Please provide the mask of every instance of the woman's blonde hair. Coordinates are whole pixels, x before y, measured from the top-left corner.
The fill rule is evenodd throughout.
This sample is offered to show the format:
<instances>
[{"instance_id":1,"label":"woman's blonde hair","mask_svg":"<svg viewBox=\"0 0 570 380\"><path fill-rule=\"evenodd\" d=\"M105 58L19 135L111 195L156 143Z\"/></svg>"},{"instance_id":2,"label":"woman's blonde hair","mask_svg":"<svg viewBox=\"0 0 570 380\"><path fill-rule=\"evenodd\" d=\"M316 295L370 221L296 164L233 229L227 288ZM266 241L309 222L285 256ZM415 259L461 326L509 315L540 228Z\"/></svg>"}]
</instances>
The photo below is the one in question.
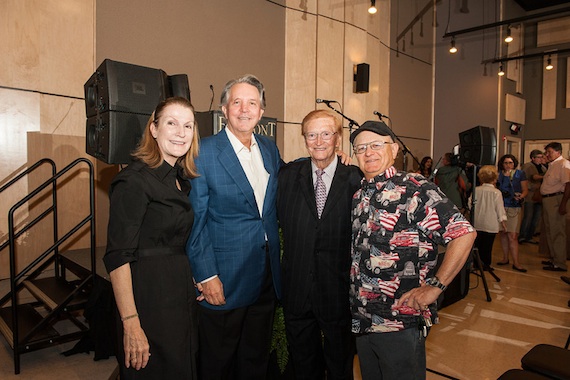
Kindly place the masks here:
<instances>
[{"instance_id":1,"label":"woman's blonde hair","mask_svg":"<svg viewBox=\"0 0 570 380\"><path fill-rule=\"evenodd\" d=\"M159 167L163 162L163 158L161 152L155 139L151 133L150 128L153 123L157 123L165 108L171 105L178 105L190 109L195 116L195 111L190 101L182 97L171 97L159 103L147 122L142 138L132 155L135 158L145 163L152 168ZM178 159L177 162L183 169L185 175L189 178L194 178L198 176L196 165L194 160L198 156L199 148L199 136L197 122L194 120L193 137L189 151Z\"/></svg>"},{"instance_id":2,"label":"woman's blonde hair","mask_svg":"<svg viewBox=\"0 0 570 380\"><path fill-rule=\"evenodd\" d=\"M498 172L497 168L493 165L485 165L480 168L478 173L477 175L481 183L494 183L497 181L498 177Z\"/></svg>"}]
</instances>

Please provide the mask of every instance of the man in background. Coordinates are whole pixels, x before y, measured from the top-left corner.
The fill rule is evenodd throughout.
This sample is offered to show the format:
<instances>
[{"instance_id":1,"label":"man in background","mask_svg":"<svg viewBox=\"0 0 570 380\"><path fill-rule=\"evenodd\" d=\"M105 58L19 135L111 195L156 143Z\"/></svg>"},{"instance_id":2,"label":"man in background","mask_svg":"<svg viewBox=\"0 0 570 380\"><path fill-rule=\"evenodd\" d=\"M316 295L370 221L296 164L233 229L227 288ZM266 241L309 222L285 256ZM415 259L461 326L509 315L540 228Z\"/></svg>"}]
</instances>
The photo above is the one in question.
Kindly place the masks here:
<instances>
[{"instance_id":1,"label":"man in background","mask_svg":"<svg viewBox=\"0 0 570 380\"><path fill-rule=\"evenodd\" d=\"M549 162L549 166L543 178L543 182L540 188L542 199L545 226L544 231L546 234L551 259L543 268L544 270L567 272L566 257L566 208L568 200L570 197L570 162L562 156L562 145L558 142L550 142L545 148L547 158Z\"/></svg>"},{"instance_id":2,"label":"man in background","mask_svg":"<svg viewBox=\"0 0 570 380\"><path fill-rule=\"evenodd\" d=\"M532 150L530 154L531 161L523 165L522 169L524 172L528 181L528 191L523 208L523 218L521 224L519 236L519 243L529 242L527 243L538 244L532 238L536 229L542 213L542 203L534 200L535 196L535 193L540 192L540 187L546 168L542 165L543 155L542 151L538 150Z\"/></svg>"}]
</instances>

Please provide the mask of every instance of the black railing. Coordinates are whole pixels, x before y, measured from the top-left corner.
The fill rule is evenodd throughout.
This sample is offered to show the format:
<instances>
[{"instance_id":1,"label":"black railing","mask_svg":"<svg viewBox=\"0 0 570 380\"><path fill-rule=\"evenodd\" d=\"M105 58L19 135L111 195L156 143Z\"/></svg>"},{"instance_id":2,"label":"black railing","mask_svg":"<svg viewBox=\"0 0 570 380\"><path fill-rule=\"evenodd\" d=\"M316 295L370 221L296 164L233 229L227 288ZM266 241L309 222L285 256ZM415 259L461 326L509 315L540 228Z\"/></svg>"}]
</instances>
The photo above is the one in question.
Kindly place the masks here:
<instances>
[{"instance_id":1,"label":"black railing","mask_svg":"<svg viewBox=\"0 0 570 380\"><path fill-rule=\"evenodd\" d=\"M50 163L52 167L52 176L11 207L8 213L9 240L0 246L0 251L9 245L10 275L10 292L0 299L0 307L10 300L12 306L11 310L12 318L12 345L14 353L15 374L20 373L20 355L23 347L27 349L29 340L36 334L51 323L53 318L61 313L76 294L83 290L90 282L94 283L96 268L95 245L94 171L92 162L85 158L79 158L72 162L60 171L56 173L55 163L49 159L42 159L0 188L0 193L45 163ZM91 275L81 280L78 286L55 308L45 315L41 322L30 330L20 340L18 321L18 292L23 286L24 277L33 278L38 275L51 264L55 262L55 276L60 277L59 262L59 247L90 222ZM57 180L81 163L87 164L89 171L89 193L90 207L89 214L59 239L58 226ZM16 267L16 239L52 213L53 217L53 244L17 274ZM47 208L36 217L17 231L14 222L14 215L17 210L50 186L52 202Z\"/></svg>"}]
</instances>

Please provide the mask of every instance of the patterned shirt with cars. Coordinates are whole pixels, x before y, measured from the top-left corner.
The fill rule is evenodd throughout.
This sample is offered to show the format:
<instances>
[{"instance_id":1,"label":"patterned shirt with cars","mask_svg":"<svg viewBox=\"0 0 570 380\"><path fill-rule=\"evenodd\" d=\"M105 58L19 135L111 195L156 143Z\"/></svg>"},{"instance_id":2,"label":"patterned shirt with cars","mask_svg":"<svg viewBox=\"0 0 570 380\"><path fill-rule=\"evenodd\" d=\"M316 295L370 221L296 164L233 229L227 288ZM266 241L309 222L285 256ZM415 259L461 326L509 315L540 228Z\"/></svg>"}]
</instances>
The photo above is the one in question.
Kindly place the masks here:
<instances>
[{"instance_id":1,"label":"patterned shirt with cars","mask_svg":"<svg viewBox=\"0 0 570 380\"><path fill-rule=\"evenodd\" d=\"M354 194L352 221L353 244L351 248L352 262L350 273L350 300L352 315L352 333L389 332L418 327L426 317L437 324L437 308L434 303L424 312L405 306L395 307L394 302L403 294L420 285L431 276L437 263L438 245L446 246L451 240L474 231L472 227L451 201L432 183L419 174L399 172L392 166L369 182L363 179L361 188Z\"/></svg>"}]
</instances>

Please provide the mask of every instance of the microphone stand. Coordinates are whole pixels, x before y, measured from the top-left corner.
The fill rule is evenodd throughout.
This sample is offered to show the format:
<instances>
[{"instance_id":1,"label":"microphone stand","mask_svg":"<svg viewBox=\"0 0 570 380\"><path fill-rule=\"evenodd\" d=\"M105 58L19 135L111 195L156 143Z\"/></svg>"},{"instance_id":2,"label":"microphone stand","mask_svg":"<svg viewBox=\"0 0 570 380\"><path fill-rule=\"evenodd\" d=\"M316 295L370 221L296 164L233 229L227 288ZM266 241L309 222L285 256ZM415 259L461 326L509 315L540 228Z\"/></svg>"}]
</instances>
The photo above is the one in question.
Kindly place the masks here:
<instances>
[{"instance_id":1,"label":"microphone stand","mask_svg":"<svg viewBox=\"0 0 570 380\"><path fill-rule=\"evenodd\" d=\"M354 126L358 127L360 126L357 122L343 114L343 113L339 111L330 105L330 102L326 101L328 102L324 102L328 108L329 106L329 108L334 111L348 121L349 123L348 130L349 128L349 135L351 134L354 127ZM350 149L350 152L352 152L352 144L349 149Z\"/></svg>"},{"instance_id":2,"label":"microphone stand","mask_svg":"<svg viewBox=\"0 0 570 380\"><path fill-rule=\"evenodd\" d=\"M391 126L392 122L390 118L388 116L382 115L385 117L389 120L390 120L390 128L394 134L396 138L397 142L401 143L402 148L403 160L403 171L407 171L407 154L409 153L418 166L418 168L420 167L420 163L418 160L409 149L401 139L394 133L392 128ZM382 116L378 115L377 116L379 117L380 121L382 121Z\"/></svg>"},{"instance_id":3,"label":"microphone stand","mask_svg":"<svg viewBox=\"0 0 570 380\"><path fill-rule=\"evenodd\" d=\"M403 170L407 172L407 154L409 153L418 166L418 168L420 167L420 163L418 160L409 149L397 135L395 133L395 136L398 141L402 146L403 160Z\"/></svg>"}]
</instances>

